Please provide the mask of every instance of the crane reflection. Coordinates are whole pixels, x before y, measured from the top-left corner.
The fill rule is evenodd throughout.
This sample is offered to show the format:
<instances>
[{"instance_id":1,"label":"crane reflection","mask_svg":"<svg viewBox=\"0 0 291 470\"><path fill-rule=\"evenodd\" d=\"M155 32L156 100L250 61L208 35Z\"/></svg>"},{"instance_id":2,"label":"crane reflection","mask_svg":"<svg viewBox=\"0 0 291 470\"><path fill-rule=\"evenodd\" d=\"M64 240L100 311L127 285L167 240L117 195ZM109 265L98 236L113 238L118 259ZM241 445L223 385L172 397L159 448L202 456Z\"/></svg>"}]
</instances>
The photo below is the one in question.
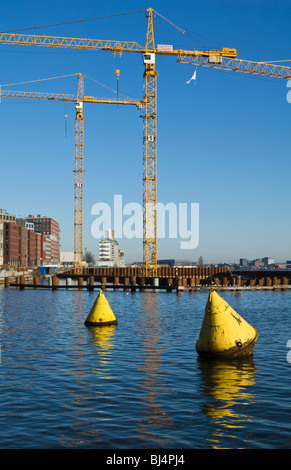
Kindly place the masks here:
<instances>
[{"instance_id":1,"label":"crane reflection","mask_svg":"<svg viewBox=\"0 0 291 470\"><path fill-rule=\"evenodd\" d=\"M169 394L163 376L160 372L162 363L162 358L161 356L164 351L164 347L160 342L162 335L164 334L160 324L161 320L159 314L158 296L153 293L145 293L142 298L143 306L143 310L138 329L138 333L141 337L141 348L144 354L143 361L141 360L137 368L146 375L140 385L140 389L142 398L142 404L141 412L143 416L137 421L137 430L140 434L140 438L145 441L154 441L160 444L164 442L171 443L171 439L166 437L166 429L170 429L174 428L174 423L172 418L159 402L161 399L161 394ZM161 435L161 428L165 428L165 433Z\"/></svg>"},{"instance_id":2,"label":"crane reflection","mask_svg":"<svg viewBox=\"0 0 291 470\"><path fill-rule=\"evenodd\" d=\"M253 386L256 384L255 375L256 368L253 356L239 360L233 361L228 361L200 358L198 358L198 370L200 374L200 391L203 397L200 405L201 411L209 420L209 436L206 440L210 443L211 447L219 447L222 442L226 443L225 439L236 440L236 432L247 427L252 420L252 416L248 411L248 406L255 401L255 394Z\"/></svg>"}]
</instances>

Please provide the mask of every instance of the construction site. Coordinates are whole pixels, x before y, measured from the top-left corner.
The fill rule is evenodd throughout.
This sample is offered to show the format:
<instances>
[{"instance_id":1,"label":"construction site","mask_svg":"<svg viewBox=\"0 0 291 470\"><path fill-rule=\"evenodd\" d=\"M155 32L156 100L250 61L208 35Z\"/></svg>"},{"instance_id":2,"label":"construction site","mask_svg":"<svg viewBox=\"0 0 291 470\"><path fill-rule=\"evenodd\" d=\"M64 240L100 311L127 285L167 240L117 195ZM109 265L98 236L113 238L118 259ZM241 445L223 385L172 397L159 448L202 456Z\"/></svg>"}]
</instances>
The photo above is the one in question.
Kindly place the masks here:
<instances>
[{"instance_id":1,"label":"construction site","mask_svg":"<svg viewBox=\"0 0 291 470\"><path fill-rule=\"evenodd\" d=\"M157 16L179 30L177 26L152 8L145 10L147 21L144 47L136 42L103 40L13 33L0 33L0 46L18 46L32 48L63 48L67 50L111 52L115 55L130 54L141 54L144 63L143 82L143 90L141 99L122 99L119 95L119 84L120 70L116 68L116 99L107 99L84 95L84 76L81 72L74 75L78 78L77 94L7 90L6 85L1 87L0 98L59 101L66 103L74 102L76 108L75 123L74 188L74 269L66 274L69 278L79 276L81 280L89 274L82 266L84 248L83 237L84 214L83 207L83 198L86 193L83 176L84 170L84 104L109 104L117 106L135 106L141 111L143 133L142 140L142 174L138 177L142 179L143 197L143 265L133 276L141 280L144 285L162 285L164 276L157 262L157 141L158 137L157 120L157 82L156 57L174 57L177 62L194 66L196 70L189 81L196 79L197 67L226 71L255 76L285 80L291 78L291 67L265 62L255 62L238 58L236 49L227 47L205 50L190 50L176 49L171 45L156 43L154 21ZM193 276L180 270L178 277L182 279L182 285L189 281L190 286L200 284L200 280L214 277L220 273L219 268L202 275L198 269ZM128 279L128 275L123 276L112 274L109 268L103 268L102 274L94 273L94 276L110 279L121 277ZM172 273L166 276L171 282L176 276ZM269 273L262 276L269 279ZM236 284L242 282L237 279ZM40 79L33 82L46 80Z\"/></svg>"},{"instance_id":2,"label":"construction site","mask_svg":"<svg viewBox=\"0 0 291 470\"><path fill-rule=\"evenodd\" d=\"M171 0L153 0L153 6L138 2L102 2L1 0L0 47L1 62L0 291L1 445L5 449L95 449L99 465L122 465L145 468L198 464L195 450L290 448L291 331L290 174L290 113L291 107L290 6L287 1Z\"/></svg>"}]
</instances>

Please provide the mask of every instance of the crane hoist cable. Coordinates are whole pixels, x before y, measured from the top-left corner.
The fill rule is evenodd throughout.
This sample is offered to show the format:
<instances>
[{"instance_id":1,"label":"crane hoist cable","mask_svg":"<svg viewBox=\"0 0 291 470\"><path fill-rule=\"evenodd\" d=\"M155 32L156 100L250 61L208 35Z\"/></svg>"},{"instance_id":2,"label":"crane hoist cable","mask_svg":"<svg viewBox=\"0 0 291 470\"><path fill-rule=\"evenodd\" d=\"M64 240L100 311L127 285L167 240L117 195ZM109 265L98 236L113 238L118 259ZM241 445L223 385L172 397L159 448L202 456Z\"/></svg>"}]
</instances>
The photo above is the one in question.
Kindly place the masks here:
<instances>
[{"instance_id":1,"label":"crane hoist cable","mask_svg":"<svg viewBox=\"0 0 291 470\"><path fill-rule=\"evenodd\" d=\"M71 74L60 76L46 78L40 79L31 80L27 81L20 82L7 84L1 84L1 87L17 85L29 83L39 82L41 81L52 80L56 79L69 77L79 75L75 73L76 74Z\"/></svg>"},{"instance_id":2,"label":"crane hoist cable","mask_svg":"<svg viewBox=\"0 0 291 470\"><path fill-rule=\"evenodd\" d=\"M143 12L147 11L144 8L143 10L139 10L128 12L119 13L115 14L97 17L88 18L86 19L82 19L65 22L50 24L38 26L24 28L11 30L3 31L5 33L11 33L21 31L25 31L29 30L45 28L63 25L86 22L91 21L102 19L133 14L136 13Z\"/></svg>"},{"instance_id":3,"label":"crane hoist cable","mask_svg":"<svg viewBox=\"0 0 291 470\"><path fill-rule=\"evenodd\" d=\"M61 76L57 76L39 79L25 81L13 83L3 84L1 84L2 89L4 87L18 85L30 83L34 83L38 82L51 80L70 77L75 76L79 76L77 75L79 74L75 73L74 74L70 74ZM107 89L116 94L117 90L114 89L92 78L85 75L83 75L83 77ZM125 100L130 100L135 98L131 98L123 93L120 92L118 87L118 95L124 97ZM116 71L116 76L118 73L118 68Z\"/></svg>"}]
</instances>

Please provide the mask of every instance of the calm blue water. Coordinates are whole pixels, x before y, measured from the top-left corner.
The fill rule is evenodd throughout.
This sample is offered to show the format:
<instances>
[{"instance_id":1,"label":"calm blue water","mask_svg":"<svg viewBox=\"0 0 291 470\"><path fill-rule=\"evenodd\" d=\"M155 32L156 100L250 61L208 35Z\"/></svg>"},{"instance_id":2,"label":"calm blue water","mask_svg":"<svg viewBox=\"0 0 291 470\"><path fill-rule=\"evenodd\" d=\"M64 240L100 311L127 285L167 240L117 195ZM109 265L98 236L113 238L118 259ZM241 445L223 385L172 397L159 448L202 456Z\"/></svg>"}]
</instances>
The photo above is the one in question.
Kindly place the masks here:
<instances>
[{"instance_id":1,"label":"calm blue water","mask_svg":"<svg viewBox=\"0 0 291 470\"><path fill-rule=\"evenodd\" d=\"M34 290L19 291L0 287L1 376L0 425L0 448L93 448L112 449L287 448L291 447L291 364L287 360L287 343L291 336L291 291L265 292L220 293L243 318L257 328L259 336L252 359L241 363L204 361L198 358L195 347L201 325L208 293L146 293L105 292L119 325L102 328L86 328L84 323L98 292Z\"/></svg>"}]
</instances>

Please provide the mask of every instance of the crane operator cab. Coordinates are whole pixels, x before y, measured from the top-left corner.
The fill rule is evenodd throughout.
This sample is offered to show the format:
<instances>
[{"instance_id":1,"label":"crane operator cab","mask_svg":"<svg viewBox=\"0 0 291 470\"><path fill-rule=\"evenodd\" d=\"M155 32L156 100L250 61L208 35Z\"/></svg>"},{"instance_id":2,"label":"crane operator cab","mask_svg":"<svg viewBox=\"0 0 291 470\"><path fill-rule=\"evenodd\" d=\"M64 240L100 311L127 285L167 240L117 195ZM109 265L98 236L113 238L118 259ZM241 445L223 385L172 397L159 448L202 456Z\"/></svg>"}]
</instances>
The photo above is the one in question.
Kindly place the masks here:
<instances>
[{"instance_id":1,"label":"crane operator cab","mask_svg":"<svg viewBox=\"0 0 291 470\"><path fill-rule=\"evenodd\" d=\"M143 62L145 65L148 64L155 64L155 54L153 53L144 53L143 56Z\"/></svg>"}]
</instances>

